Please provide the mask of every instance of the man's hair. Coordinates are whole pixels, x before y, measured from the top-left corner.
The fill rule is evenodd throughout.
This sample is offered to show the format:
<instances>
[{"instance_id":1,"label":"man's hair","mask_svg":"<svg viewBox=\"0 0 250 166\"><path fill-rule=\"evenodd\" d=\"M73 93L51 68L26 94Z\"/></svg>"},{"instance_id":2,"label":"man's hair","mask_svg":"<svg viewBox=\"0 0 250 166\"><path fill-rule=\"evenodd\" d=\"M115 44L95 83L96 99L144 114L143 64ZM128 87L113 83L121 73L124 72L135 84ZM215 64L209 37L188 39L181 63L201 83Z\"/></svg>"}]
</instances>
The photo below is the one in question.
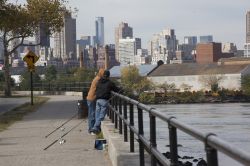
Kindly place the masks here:
<instances>
[{"instance_id":1,"label":"man's hair","mask_svg":"<svg viewBox=\"0 0 250 166\"><path fill-rule=\"evenodd\" d=\"M109 78L110 74L110 71L109 70L105 70L103 76L105 78Z\"/></svg>"}]
</instances>

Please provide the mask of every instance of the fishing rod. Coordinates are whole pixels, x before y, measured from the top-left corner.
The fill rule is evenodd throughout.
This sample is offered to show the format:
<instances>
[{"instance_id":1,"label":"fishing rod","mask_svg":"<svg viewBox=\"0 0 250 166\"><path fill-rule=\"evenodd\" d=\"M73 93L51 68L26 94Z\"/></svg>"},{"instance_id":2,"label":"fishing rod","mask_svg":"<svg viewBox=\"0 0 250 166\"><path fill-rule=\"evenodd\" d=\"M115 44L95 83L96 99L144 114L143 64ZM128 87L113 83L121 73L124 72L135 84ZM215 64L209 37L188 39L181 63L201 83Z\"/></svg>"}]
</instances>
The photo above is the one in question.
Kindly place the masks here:
<instances>
[{"instance_id":1,"label":"fishing rod","mask_svg":"<svg viewBox=\"0 0 250 166\"><path fill-rule=\"evenodd\" d=\"M45 138L49 137L49 136L59 129L63 126L74 118L78 115L78 112L75 114L69 119L55 129L45 136Z\"/></svg>"},{"instance_id":2,"label":"fishing rod","mask_svg":"<svg viewBox=\"0 0 250 166\"><path fill-rule=\"evenodd\" d=\"M74 129L79 126L79 125L85 121L85 120L80 121L77 125L76 125L69 130L69 131L65 133L58 139L57 139L50 144L42 150L47 150L49 148L53 145L60 140L62 140L62 144L64 142L66 141L61 139L63 138L63 137L67 135L69 133ZM61 142L60 143L61 145Z\"/></svg>"}]
</instances>

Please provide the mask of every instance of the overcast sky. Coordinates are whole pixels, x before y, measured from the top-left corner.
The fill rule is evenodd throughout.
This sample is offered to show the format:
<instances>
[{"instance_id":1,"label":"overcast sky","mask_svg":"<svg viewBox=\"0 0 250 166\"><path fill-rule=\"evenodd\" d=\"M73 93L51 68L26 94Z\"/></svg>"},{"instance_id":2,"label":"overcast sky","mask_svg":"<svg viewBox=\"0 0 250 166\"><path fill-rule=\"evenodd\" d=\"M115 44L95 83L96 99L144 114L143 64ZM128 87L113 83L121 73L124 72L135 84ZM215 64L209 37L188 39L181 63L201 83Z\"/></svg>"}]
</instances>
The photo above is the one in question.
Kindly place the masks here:
<instances>
[{"instance_id":1,"label":"overcast sky","mask_svg":"<svg viewBox=\"0 0 250 166\"><path fill-rule=\"evenodd\" d=\"M69 4L72 8L77 7L79 10L77 18L77 38L79 39L81 35L94 35L95 31L95 17L100 16L104 16L105 36L105 43L114 43L114 30L121 21L126 22L133 28L134 36L142 39L143 46L146 47L147 42L149 41L153 34L158 33L165 28L169 28L174 29L177 39L183 44L183 37L188 36L213 35L214 41L219 42L231 42L235 43L239 49L242 49L245 41L246 30L245 27L245 16L247 11L250 10L250 0L68 0Z\"/></svg>"}]
</instances>

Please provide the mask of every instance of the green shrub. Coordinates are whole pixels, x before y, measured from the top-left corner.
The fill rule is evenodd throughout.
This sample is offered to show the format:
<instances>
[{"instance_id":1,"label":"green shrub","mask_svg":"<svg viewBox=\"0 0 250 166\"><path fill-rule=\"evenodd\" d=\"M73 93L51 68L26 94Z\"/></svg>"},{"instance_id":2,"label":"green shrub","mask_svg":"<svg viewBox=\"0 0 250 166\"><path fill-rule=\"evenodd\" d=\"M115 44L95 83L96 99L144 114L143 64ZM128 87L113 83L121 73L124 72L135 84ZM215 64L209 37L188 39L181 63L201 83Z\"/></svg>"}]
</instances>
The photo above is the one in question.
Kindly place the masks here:
<instances>
[{"instance_id":1,"label":"green shrub","mask_svg":"<svg viewBox=\"0 0 250 166\"><path fill-rule=\"evenodd\" d=\"M140 102L148 104L150 103L151 104L155 102L155 98L154 94L150 93L146 93L144 92L140 94L138 99L139 101Z\"/></svg>"}]
</instances>

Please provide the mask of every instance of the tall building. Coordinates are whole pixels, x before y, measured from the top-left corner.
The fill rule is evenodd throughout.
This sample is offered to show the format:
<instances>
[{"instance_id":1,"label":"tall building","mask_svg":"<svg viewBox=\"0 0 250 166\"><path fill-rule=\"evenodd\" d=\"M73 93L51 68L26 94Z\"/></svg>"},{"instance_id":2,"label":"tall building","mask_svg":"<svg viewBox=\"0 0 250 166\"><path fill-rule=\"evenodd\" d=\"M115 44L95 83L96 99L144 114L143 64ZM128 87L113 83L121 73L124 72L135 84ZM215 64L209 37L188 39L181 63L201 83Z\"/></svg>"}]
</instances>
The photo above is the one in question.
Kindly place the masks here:
<instances>
[{"instance_id":1,"label":"tall building","mask_svg":"<svg viewBox=\"0 0 250 166\"><path fill-rule=\"evenodd\" d=\"M197 51L196 58L196 62L202 64L218 62L219 59L222 58L227 58L232 57L235 55L232 53L222 53L222 45L221 43L217 43L211 42L213 43L201 43L197 44L196 53Z\"/></svg>"},{"instance_id":2,"label":"tall building","mask_svg":"<svg viewBox=\"0 0 250 166\"><path fill-rule=\"evenodd\" d=\"M88 68L96 68L97 66L97 59L98 61L97 51L95 47L91 46L86 46L86 48L84 48L84 56L83 58L84 66Z\"/></svg>"},{"instance_id":3,"label":"tall building","mask_svg":"<svg viewBox=\"0 0 250 166\"><path fill-rule=\"evenodd\" d=\"M213 36L212 35L208 35L206 36L200 36L200 43L208 43L213 42Z\"/></svg>"},{"instance_id":4,"label":"tall building","mask_svg":"<svg viewBox=\"0 0 250 166\"><path fill-rule=\"evenodd\" d=\"M164 29L163 31L157 34L154 34L152 38L149 42L148 51L149 49L149 55L151 55L152 59L152 64L157 64L157 62L161 60L162 61L166 64L170 63L170 59L171 61L175 56L175 52L177 48L177 44L178 42L176 39L176 37L174 29Z\"/></svg>"},{"instance_id":5,"label":"tall building","mask_svg":"<svg viewBox=\"0 0 250 166\"><path fill-rule=\"evenodd\" d=\"M77 40L77 44L79 44L85 47L88 45L91 45L91 36L81 36L80 40Z\"/></svg>"},{"instance_id":6,"label":"tall building","mask_svg":"<svg viewBox=\"0 0 250 166\"><path fill-rule=\"evenodd\" d=\"M195 36L185 36L184 39L184 44L192 45L196 45L197 43L197 37Z\"/></svg>"},{"instance_id":7,"label":"tall building","mask_svg":"<svg viewBox=\"0 0 250 166\"><path fill-rule=\"evenodd\" d=\"M135 64L135 56L137 53L137 49L139 49L141 48L141 40L138 38L128 38L126 39L119 39L119 54L120 58L119 61L121 65L131 65ZM139 46L140 48L136 48Z\"/></svg>"},{"instance_id":8,"label":"tall building","mask_svg":"<svg viewBox=\"0 0 250 166\"><path fill-rule=\"evenodd\" d=\"M41 55L39 53L41 48L44 47L46 49L48 49L50 46L50 37L48 32L47 31L46 25L42 23L40 23L39 27L35 35L35 41L38 45L38 43L41 45L36 46L35 48L35 52L37 55Z\"/></svg>"},{"instance_id":9,"label":"tall building","mask_svg":"<svg viewBox=\"0 0 250 166\"><path fill-rule=\"evenodd\" d=\"M244 57L250 57L250 11L248 11L246 15L246 42L244 46Z\"/></svg>"},{"instance_id":10,"label":"tall building","mask_svg":"<svg viewBox=\"0 0 250 166\"><path fill-rule=\"evenodd\" d=\"M184 43L182 44L178 44L177 48L178 54L177 52L175 53L179 55L178 56L176 55L177 60L189 60L193 60L194 56L193 55L195 51L197 43L197 37L195 36L185 36L184 39ZM181 61L183 62L185 61Z\"/></svg>"},{"instance_id":11,"label":"tall building","mask_svg":"<svg viewBox=\"0 0 250 166\"><path fill-rule=\"evenodd\" d=\"M103 46L104 44L104 17L96 17L95 25L96 31L96 44L99 46Z\"/></svg>"},{"instance_id":12,"label":"tall building","mask_svg":"<svg viewBox=\"0 0 250 166\"><path fill-rule=\"evenodd\" d=\"M98 57L98 59L96 63L97 63L97 67L98 69L107 67L107 69L109 69L113 67L114 66L118 65L120 64L116 61L115 56L115 46L114 44L110 44L102 47L99 47L97 51ZM105 63L108 63L108 65L106 64L105 66ZM106 60L105 58L107 58L107 62Z\"/></svg>"},{"instance_id":13,"label":"tall building","mask_svg":"<svg viewBox=\"0 0 250 166\"><path fill-rule=\"evenodd\" d=\"M56 32L54 36L54 52L53 54L55 58L59 59L68 60L66 59L76 60L76 19L71 17L71 13L66 12L64 16L64 25L60 32Z\"/></svg>"},{"instance_id":14,"label":"tall building","mask_svg":"<svg viewBox=\"0 0 250 166\"><path fill-rule=\"evenodd\" d=\"M81 39L76 41L76 51L77 49L76 54L78 60L82 51L83 52L86 47L86 46L90 46L91 44L91 36L82 36Z\"/></svg>"},{"instance_id":15,"label":"tall building","mask_svg":"<svg viewBox=\"0 0 250 166\"><path fill-rule=\"evenodd\" d=\"M250 43L250 11L248 11L246 15L246 43Z\"/></svg>"},{"instance_id":16,"label":"tall building","mask_svg":"<svg viewBox=\"0 0 250 166\"><path fill-rule=\"evenodd\" d=\"M236 54L237 52L237 48L235 44L233 43L223 43L222 46L222 52L227 53L232 53Z\"/></svg>"},{"instance_id":17,"label":"tall building","mask_svg":"<svg viewBox=\"0 0 250 166\"><path fill-rule=\"evenodd\" d=\"M115 28L115 56L117 61L119 61L120 57L119 59L119 39L125 39L128 38L126 37L133 38L133 28L129 26L128 27L128 23L121 22L118 27Z\"/></svg>"}]
</instances>

